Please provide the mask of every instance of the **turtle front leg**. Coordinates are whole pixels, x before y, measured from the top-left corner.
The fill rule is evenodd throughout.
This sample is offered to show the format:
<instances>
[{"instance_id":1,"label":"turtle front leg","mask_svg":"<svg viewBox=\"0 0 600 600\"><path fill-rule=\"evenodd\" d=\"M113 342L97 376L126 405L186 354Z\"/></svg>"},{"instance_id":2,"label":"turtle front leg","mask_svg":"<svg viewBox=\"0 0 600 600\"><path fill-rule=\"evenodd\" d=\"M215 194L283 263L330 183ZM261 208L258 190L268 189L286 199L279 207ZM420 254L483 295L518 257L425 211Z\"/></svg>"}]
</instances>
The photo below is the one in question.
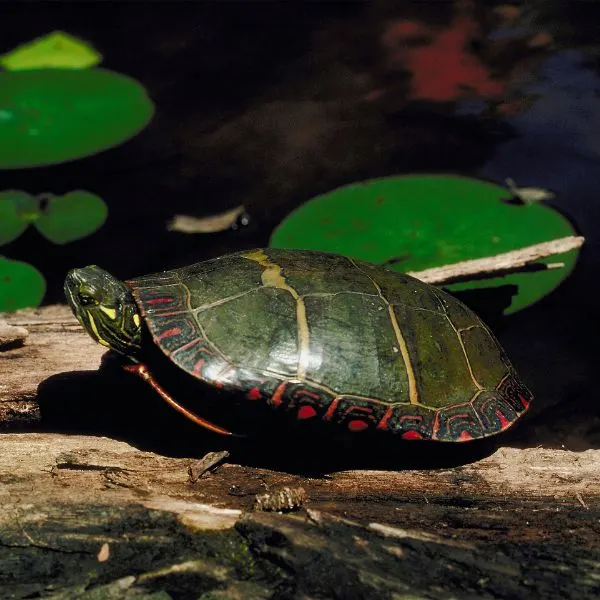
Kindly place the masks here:
<instances>
[{"instance_id":1,"label":"turtle front leg","mask_svg":"<svg viewBox=\"0 0 600 600\"><path fill-rule=\"evenodd\" d=\"M124 370L128 372L136 375L149 384L160 396L164 400L176 410L195 423L208 430L215 433L226 436L232 436L239 437L238 435L220 427L201 417L192 412L174 400L160 384L154 379L147 366L140 363L134 364L127 364L123 366Z\"/></svg>"}]
</instances>

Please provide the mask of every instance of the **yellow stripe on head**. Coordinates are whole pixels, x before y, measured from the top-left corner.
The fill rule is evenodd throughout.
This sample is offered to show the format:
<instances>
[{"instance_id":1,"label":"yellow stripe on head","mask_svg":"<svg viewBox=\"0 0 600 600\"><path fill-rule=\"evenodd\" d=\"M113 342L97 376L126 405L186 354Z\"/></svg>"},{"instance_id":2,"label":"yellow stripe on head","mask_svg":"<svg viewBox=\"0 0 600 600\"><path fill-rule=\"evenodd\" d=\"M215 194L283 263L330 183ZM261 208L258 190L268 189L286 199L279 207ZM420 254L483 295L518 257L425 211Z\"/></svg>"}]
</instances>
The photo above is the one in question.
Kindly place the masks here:
<instances>
[{"instance_id":1,"label":"yellow stripe on head","mask_svg":"<svg viewBox=\"0 0 600 600\"><path fill-rule=\"evenodd\" d=\"M99 306L99 309L105 314L112 320L115 320L117 316L117 313L116 309L103 306Z\"/></svg>"},{"instance_id":2,"label":"yellow stripe on head","mask_svg":"<svg viewBox=\"0 0 600 600\"><path fill-rule=\"evenodd\" d=\"M88 316L90 326L98 343L105 346L111 348L110 344L101 337L94 319L91 314L90 315L88 311L87 317Z\"/></svg>"}]
</instances>

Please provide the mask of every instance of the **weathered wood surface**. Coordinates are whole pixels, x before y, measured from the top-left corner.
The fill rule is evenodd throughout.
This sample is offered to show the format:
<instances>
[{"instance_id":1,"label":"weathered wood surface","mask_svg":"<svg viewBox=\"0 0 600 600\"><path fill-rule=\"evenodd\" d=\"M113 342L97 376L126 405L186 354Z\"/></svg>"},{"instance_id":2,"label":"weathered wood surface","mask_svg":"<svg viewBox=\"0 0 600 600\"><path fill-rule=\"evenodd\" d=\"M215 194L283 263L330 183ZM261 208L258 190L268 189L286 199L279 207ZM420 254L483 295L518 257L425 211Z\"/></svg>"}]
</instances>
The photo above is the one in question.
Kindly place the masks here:
<instances>
[{"instance_id":1,"label":"weathered wood surface","mask_svg":"<svg viewBox=\"0 0 600 600\"><path fill-rule=\"evenodd\" d=\"M0 352L0 423L4 426L21 424L26 425L37 423L40 419L39 407L36 399L39 384L50 376L65 372L97 369L103 352L102 348L92 342L83 332L81 327L66 306L53 306L42 309L22 311L4 316L9 325L25 328L30 334L23 344L16 344Z\"/></svg>"},{"instance_id":2,"label":"weathered wood surface","mask_svg":"<svg viewBox=\"0 0 600 600\"><path fill-rule=\"evenodd\" d=\"M140 388L119 388L96 373L102 350L85 334L64 306L5 316L9 324L27 327L30 336L0 352L0 420L5 432L0 437L0 598L441 598L594 598L600 590L600 450L570 451L526 444L536 423L523 424L519 448L503 446L477 461L459 465L461 457L447 455L437 469L406 468L406 457L389 456L378 466L376 458L362 470L353 470L353 456L329 473L307 473L300 458L311 453L304 447L286 448L280 439L254 453L246 446L232 449L231 462L191 483L187 468L216 442L194 429ZM284 487L305 489L304 508L291 515L250 512L256 496ZM409 444L406 451L415 459L422 454L421 445Z\"/></svg>"}]
</instances>

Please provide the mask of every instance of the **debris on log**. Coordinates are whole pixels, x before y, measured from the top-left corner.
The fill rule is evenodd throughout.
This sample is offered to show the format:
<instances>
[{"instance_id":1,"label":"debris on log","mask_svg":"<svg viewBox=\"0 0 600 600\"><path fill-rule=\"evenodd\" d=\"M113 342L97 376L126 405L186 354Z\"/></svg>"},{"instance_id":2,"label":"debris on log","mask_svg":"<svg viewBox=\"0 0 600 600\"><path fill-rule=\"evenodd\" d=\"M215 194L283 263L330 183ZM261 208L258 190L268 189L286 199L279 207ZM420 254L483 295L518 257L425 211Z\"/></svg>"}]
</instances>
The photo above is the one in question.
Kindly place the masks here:
<instances>
[{"instance_id":1,"label":"debris on log","mask_svg":"<svg viewBox=\"0 0 600 600\"><path fill-rule=\"evenodd\" d=\"M215 472L230 455L229 451L223 450L224 451L213 452L209 452L201 459L188 467L189 483L196 483L206 472Z\"/></svg>"},{"instance_id":2,"label":"debris on log","mask_svg":"<svg viewBox=\"0 0 600 600\"><path fill-rule=\"evenodd\" d=\"M16 346L22 345L29 333L24 327L19 326L9 325L4 319L0 319L0 352Z\"/></svg>"}]
</instances>

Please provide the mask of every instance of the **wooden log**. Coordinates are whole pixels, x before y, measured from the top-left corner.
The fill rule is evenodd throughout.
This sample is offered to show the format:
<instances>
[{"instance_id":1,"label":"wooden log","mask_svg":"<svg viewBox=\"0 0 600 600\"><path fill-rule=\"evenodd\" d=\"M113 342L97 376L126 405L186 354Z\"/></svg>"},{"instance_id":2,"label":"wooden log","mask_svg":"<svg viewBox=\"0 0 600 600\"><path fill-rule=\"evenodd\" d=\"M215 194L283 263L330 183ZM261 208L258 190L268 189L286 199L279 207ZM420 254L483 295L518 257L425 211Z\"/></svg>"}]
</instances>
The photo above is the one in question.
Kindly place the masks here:
<instances>
[{"instance_id":1,"label":"wooden log","mask_svg":"<svg viewBox=\"0 0 600 600\"><path fill-rule=\"evenodd\" d=\"M104 350L87 336L67 306L60 305L37 309L25 310L1 316L9 326L24 328L30 334L23 339L21 344L0 350L0 423L2 427L31 425L40 421L40 409L37 400L38 386L49 377L65 372L97 369Z\"/></svg>"},{"instance_id":2,"label":"wooden log","mask_svg":"<svg viewBox=\"0 0 600 600\"><path fill-rule=\"evenodd\" d=\"M218 450L214 439L190 426L156 398L120 382L105 381L97 372L103 350L88 337L65 306L4 315L7 325L27 328L28 335L0 352L0 416L5 432L0 437L0 588L5 597L94 598L191 598L404 597L595 598L600 590L600 449L577 452L527 446L532 433L521 436L522 447L483 448L479 454L451 459L451 449L431 453L438 462L436 470L418 468L427 446L417 443L373 453L360 471L355 468L367 453L342 450L346 462L326 464L324 452L309 453L314 442L293 442L290 449L273 437L255 454L249 445L232 449L231 462L190 482L189 472L206 449ZM257 496L283 489L304 489L302 508L287 515L251 511ZM313 471L292 458L304 455ZM536 423L521 425L519 433L536 427Z\"/></svg>"},{"instance_id":3,"label":"wooden log","mask_svg":"<svg viewBox=\"0 0 600 600\"><path fill-rule=\"evenodd\" d=\"M194 485L188 479L189 459L158 455L109 438L48 433L23 433L0 435L0 587L10 597L88 598L152 597L159 592L181 597L270 598L276 588L281 597L390 597L393 593L426 598L470 597L533 598L596 597L600 580L600 543L598 534L600 477L597 467L600 451L592 450L577 454L552 450L504 448L477 463L438 471L344 471L317 478L234 464L225 465L216 473L207 473ZM305 509L288 515L249 512L257 493L301 484L306 491Z\"/></svg>"}]
</instances>

